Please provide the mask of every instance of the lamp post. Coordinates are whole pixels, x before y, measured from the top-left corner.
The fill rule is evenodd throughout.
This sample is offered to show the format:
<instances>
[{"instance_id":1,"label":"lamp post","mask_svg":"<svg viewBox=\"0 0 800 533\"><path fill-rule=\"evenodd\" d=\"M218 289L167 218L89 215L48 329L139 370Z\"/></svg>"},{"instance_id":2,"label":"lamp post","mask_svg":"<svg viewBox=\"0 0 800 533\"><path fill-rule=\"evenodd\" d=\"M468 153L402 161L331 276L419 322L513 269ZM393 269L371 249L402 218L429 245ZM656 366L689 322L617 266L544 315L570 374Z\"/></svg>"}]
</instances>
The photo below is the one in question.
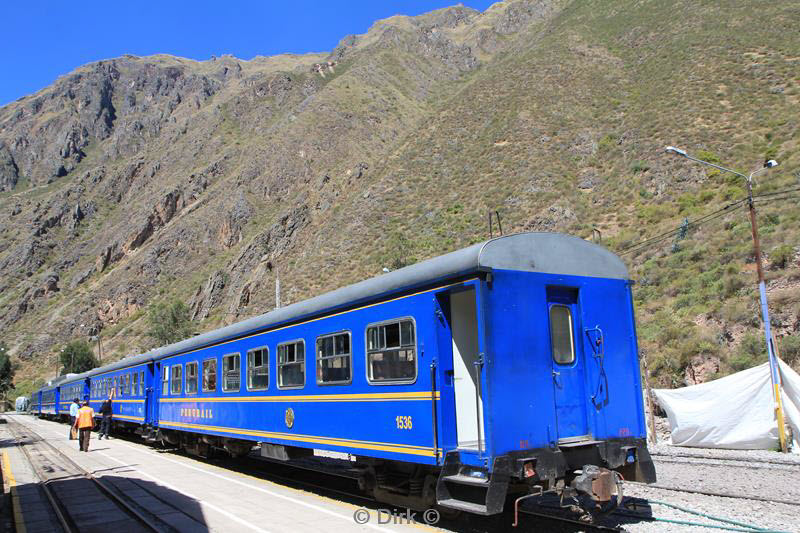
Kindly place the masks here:
<instances>
[{"instance_id":1,"label":"lamp post","mask_svg":"<svg viewBox=\"0 0 800 533\"><path fill-rule=\"evenodd\" d=\"M752 178L759 173L778 166L778 162L774 160L767 160L763 166L753 171L748 175L739 172L689 155L686 151L669 145L665 150L668 153L677 155L698 163L706 165L744 178L747 186L748 203L758 280L762 317L764 325L767 349L775 406L775 412L778 424L779 438L782 452L787 452L785 428L780 389L780 378L777 360L774 350L768 307L762 260L761 250L752 191Z\"/></svg>"}]
</instances>

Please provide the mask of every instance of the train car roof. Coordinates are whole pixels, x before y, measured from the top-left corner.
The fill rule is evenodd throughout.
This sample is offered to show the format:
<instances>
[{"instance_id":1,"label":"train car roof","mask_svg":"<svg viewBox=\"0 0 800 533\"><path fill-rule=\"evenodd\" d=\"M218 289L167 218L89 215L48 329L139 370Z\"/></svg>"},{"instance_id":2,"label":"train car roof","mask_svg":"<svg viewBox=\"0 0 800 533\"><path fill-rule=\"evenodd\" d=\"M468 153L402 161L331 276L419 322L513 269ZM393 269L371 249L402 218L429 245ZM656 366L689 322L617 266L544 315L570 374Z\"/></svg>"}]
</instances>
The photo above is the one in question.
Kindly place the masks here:
<instances>
[{"instance_id":1,"label":"train car roof","mask_svg":"<svg viewBox=\"0 0 800 533\"><path fill-rule=\"evenodd\" d=\"M71 384L75 382L80 381L84 379L93 373L94 369L78 374L70 374L65 377L67 378L58 384L61 386Z\"/></svg>"},{"instance_id":2,"label":"train car roof","mask_svg":"<svg viewBox=\"0 0 800 533\"><path fill-rule=\"evenodd\" d=\"M436 257L299 302L266 313L246 320L132 357L128 357L110 365L90 371L90 376L132 366L212 345L222 341L237 338L268 327L299 320L379 298L385 295L476 272L496 269L627 280L628 276L627 268L620 258L605 248L577 237L556 233L520 233L496 238Z\"/></svg>"},{"instance_id":3,"label":"train car roof","mask_svg":"<svg viewBox=\"0 0 800 533\"><path fill-rule=\"evenodd\" d=\"M69 374L65 375L58 376L49 381L43 386L38 391L44 391L54 389L62 384L67 381L70 380L76 376L76 374Z\"/></svg>"}]
</instances>

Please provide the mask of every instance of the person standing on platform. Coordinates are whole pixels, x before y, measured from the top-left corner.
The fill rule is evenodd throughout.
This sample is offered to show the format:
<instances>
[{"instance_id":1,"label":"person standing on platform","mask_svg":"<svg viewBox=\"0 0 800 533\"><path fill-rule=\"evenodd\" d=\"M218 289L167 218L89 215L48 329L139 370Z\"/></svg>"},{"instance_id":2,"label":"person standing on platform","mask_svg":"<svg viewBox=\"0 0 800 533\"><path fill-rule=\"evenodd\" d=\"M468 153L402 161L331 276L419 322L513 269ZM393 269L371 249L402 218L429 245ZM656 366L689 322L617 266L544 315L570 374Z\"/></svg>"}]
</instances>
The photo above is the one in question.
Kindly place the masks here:
<instances>
[{"instance_id":1,"label":"person standing on platform","mask_svg":"<svg viewBox=\"0 0 800 533\"><path fill-rule=\"evenodd\" d=\"M101 425L98 439L101 440L104 435L108 441L109 437L109 433L113 412L112 402L113 394L111 394L108 399L104 401L100 408L99 412L102 417Z\"/></svg>"},{"instance_id":2,"label":"person standing on platform","mask_svg":"<svg viewBox=\"0 0 800 533\"><path fill-rule=\"evenodd\" d=\"M75 440L75 432L74 428L76 419L80 406L78 398L75 398L71 404L69 413L70 419L70 433L69 440Z\"/></svg>"},{"instance_id":3,"label":"person standing on platform","mask_svg":"<svg viewBox=\"0 0 800 533\"><path fill-rule=\"evenodd\" d=\"M79 409L75 424L75 427L79 429L80 434L79 439L79 448L81 451L88 452L89 443L92 429L94 428L94 410L89 405L89 401L84 401L83 406Z\"/></svg>"}]
</instances>

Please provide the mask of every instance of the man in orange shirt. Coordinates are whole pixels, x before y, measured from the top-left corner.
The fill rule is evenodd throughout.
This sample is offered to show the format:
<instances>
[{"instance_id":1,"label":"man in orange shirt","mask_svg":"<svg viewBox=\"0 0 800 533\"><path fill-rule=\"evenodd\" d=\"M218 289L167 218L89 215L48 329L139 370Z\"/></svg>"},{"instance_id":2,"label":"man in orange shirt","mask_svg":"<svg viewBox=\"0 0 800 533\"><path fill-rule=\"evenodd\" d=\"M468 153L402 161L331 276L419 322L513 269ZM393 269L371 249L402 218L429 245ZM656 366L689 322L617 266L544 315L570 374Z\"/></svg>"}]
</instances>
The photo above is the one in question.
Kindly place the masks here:
<instances>
[{"instance_id":1,"label":"man in orange shirt","mask_svg":"<svg viewBox=\"0 0 800 533\"><path fill-rule=\"evenodd\" d=\"M78 416L76 417L75 426L80 431L79 442L79 449L82 451L88 452L90 436L95 423L94 418L94 410L89 405L88 399L86 400L78 412Z\"/></svg>"}]
</instances>

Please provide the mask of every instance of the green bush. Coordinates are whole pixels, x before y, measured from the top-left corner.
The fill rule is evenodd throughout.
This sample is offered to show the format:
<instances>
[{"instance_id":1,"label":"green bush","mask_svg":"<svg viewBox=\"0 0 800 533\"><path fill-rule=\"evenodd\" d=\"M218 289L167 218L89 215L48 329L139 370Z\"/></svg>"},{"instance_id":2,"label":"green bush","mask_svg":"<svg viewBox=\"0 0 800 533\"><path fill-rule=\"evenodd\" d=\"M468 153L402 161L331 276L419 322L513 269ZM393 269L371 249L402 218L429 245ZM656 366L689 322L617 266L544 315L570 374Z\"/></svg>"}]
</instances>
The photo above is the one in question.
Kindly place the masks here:
<instances>
[{"instance_id":1,"label":"green bush","mask_svg":"<svg viewBox=\"0 0 800 533\"><path fill-rule=\"evenodd\" d=\"M147 334L157 342L157 346L162 346L183 340L192 336L192 326L189 309L180 299L153 303L148 310L147 319Z\"/></svg>"},{"instance_id":2,"label":"green bush","mask_svg":"<svg viewBox=\"0 0 800 533\"><path fill-rule=\"evenodd\" d=\"M733 275L729 274L724 276L722 286L723 284L723 293L726 299L734 295L742 288L747 284L742 280L740 275L736 274Z\"/></svg>"},{"instance_id":3,"label":"green bush","mask_svg":"<svg viewBox=\"0 0 800 533\"><path fill-rule=\"evenodd\" d=\"M734 370L738 371L750 368L767 361L766 346L764 338L760 335L749 333L742 340L739 347L729 359L729 363Z\"/></svg>"},{"instance_id":4,"label":"green bush","mask_svg":"<svg viewBox=\"0 0 800 533\"><path fill-rule=\"evenodd\" d=\"M73 340L66 345L60 352L60 362L62 367L61 374L74 373L82 373L97 367L99 363L95 357L91 346L84 340Z\"/></svg>"},{"instance_id":5,"label":"green bush","mask_svg":"<svg viewBox=\"0 0 800 533\"><path fill-rule=\"evenodd\" d=\"M778 351L781 358L783 360L788 364L792 366L797 366L800 362L800 335L788 335L778 340Z\"/></svg>"},{"instance_id":6,"label":"green bush","mask_svg":"<svg viewBox=\"0 0 800 533\"><path fill-rule=\"evenodd\" d=\"M790 265L790 263L794 256L794 248L790 245L785 244L776 247L769 253L769 257L772 267L775 268L783 269Z\"/></svg>"}]
</instances>

